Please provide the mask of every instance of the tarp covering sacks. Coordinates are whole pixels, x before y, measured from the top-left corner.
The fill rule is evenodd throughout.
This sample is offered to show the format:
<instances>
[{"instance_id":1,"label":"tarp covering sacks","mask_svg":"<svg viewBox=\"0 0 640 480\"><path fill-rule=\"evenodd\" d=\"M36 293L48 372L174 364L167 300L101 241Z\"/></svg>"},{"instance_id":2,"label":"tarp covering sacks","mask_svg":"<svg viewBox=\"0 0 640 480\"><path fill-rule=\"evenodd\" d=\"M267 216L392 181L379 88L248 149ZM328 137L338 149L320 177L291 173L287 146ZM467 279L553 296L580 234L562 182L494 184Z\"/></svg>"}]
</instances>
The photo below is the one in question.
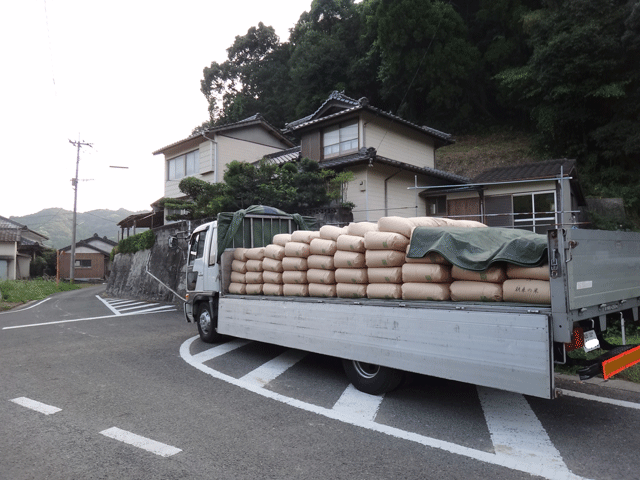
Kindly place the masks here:
<instances>
[{"instance_id":1,"label":"tarp covering sacks","mask_svg":"<svg viewBox=\"0 0 640 480\"><path fill-rule=\"evenodd\" d=\"M413 232L407 258L421 258L432 251L441 255L454 265L467 270L482 271L487 270L494 262L506 262L521 266L540 266L547 258L547 236L523 230L493 227L489 228L474 228L452 227L441 228L417 227Z\"/></svg>"}]
</instances>

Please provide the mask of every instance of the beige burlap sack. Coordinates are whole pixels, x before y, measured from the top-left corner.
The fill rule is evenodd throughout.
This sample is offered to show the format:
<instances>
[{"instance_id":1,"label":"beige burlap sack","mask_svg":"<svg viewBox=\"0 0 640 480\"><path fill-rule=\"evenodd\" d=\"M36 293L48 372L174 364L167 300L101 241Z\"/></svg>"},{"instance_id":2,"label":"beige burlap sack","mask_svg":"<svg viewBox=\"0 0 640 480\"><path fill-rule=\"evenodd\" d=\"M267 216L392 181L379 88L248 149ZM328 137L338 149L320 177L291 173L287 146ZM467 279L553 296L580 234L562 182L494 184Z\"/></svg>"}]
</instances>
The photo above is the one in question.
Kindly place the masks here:
<instances>
[{"instance_id":1,"label":"beige burlap sack","mask_svg":"<svg viewBox=\"0 0 640 480\"><path fill-rule=\"evenodd\" d=\"M317 255L333 255L337 249L337 245L336 241L320 238L316 238L311 241L310 246L310 253Z\"/></svg>"},{"instance_id":2,"label":"beige burlap sack","mask_svg":"<svg viewBox=\"0 0 640 480\"><path fill-rule=\"evenodd\" d=\"M406 283L416 283L420 282L427 283L451 283L451 267L445 265L435 264L404 264L402 267L402 280Z\"/></svg>"},{"instance_id":3,"label":"beige burlap sack","mask_svg":"<svg viewBox=\"0 0 640 480\"><path fill-rule=\"evenodd\" d=\"M245 248L236 248L233 253L233 258L236 260L245 262L247 260L246 253L247 249Z\"/></svg>"},{"instance_id":4,"label":"beige burlap sack","mask_svg":"<svg viewBox=\"0 0 640 480\"><path fill-rule=\"evenodd\" d=\"M549 265L544 265L536 267L522 267L511 264L507 264L507 269L506 274L509 279L527 279L547 281L550 279Z\"/></svg>"},{"instance_id":5,"label":"beige burlap sack","mask_svg":"<svg viewBox=\"0 0 640 480\"><path fill-rule=\"evenodd\" d=\"M312 297L324 297L322 298L337 297L336 285L328 285L311 283L308 284L309 296Z\"/></svg>"},{"instance_id":6,"label":"beige burlap sack","mask_svg":"<svg viewBox=\"0 0 640 480\"><path fill-rule=\"evenodd\" d=\"M283 294L283 285L279 284L271 283L265 283L262 288L262 292L264 295L273 296L282 296Z\"/></svg>"},{"instance_id":7,"label":"beige burlap sack","mask_svg":"<svg viewBox=\"0 0 640 480\"><path fill-rule=\"evenodd\" d=\"M284 246L279 245L275 244L269 244L265 249L264 253L266 258L269 258L277 260L282 260L285 255L285 250Z\"/></svg>"},{"instance_id":8,"label":"beige burlap sack","mask_svg":"<svg viewBox=\"0 0 640 480\"><path fill-rule=\"evenodd\" d=\"M320 232L318 231L296 230L291 235L291 241L296 242L310 244L311 240L315 238L320 238Z\"/></svg>"},{"instance_id":9,"label":"beige burlap sack","mask_svg":"<svg viewBox=\"0 0 640 480\"><path fill-rule=\"evenodd\" d=\"M338 250L334 255L334 264L336 268L365 268L365 254L363 253L344 251Z\"/></svg>"},{"instance_id":10,"label":"beige burlap sack","mask_svg":"<svg viewBox=\"0 0 640 480\"><path fill-rule=\"evenodd\" d=\"M432 283L406 283L402 284L402 298L406 300L446 301L450 300L450 284L446 283L442 284Z\"/></svg>"},{"instance_id":11,"label":"beige burlap sack","mask_svg":"<svg viewBox=\"0 0 640 480\"><path fill-rule=\"evenodd\" d=\"M364 237L349 235L344 234L340 236L336 242L337 246L337 250L354 252L365 253Z\"/></svg>"},{"instance_id":12,"label":"beige burlap sack","mask_svg":"<svg viewBox=\"0 0 640 480\"><path fill-rule=\"evenodd\" d=\"M294 296L305 297L309 296L309 290L307 284L283 284L283 296Z\"/></svg>"},{"instance_id":13,"label":"beige burlap sack","mask_svg":"<svg viewBox=\"0 0 640 480\"><path fill-rule=\"evenodd\" d=\"M350 223L347 228L347 234L350 235L364 237L364 234L369 231L378 231L378 227L377 223L367 222L358 222L354 223Z\"/></svg>"},{"instance_id":14,"label":"beige burlap sack","mask_svg":"<svg viewBox=\"0 0 640 480\"><path fill-rule=\"evenodd\" d=\"M405 262L405 256L404 252L393 250L367 250L365 254L366 258L365 259L366 266L371 268L388 267L393 267L402 266Z\"/></svg>"},{"instance_id":15,"label":"beige burlap sack","mask_svg":"<svg viewBox=\"0 0 640 480\"><path fill-rule=\"evenodd\" d=\"M451 265L451 263L438 253L434 252L428 252L424 257L420 258L412 258L406 257L406 263L427 263L434 264ZM406 252L408 254L410 247L408 245Z\"/></svg>"},{"instance_id":16,"label":"beige burlap sack","mask_svg":"<svg viewBox=\"0 0 640 480\"><path fill-rule=\"evenodd\" d=\"M377 298L378 299L398 299L402 298L402 293L401 284L396 284L372 283L367 286L367 297L371 299Z\"/></svg>"},{"instance_id":17,"label":"beige burlap sack","mask_svg":"<svg viewBox=\"0 0 640 480\"><path fill-rule=\"evenodd\" d=\"M263 274L263 272L250 272L248 271L245 275L245 280L247 284L260 284L264 283Z\"/></svg>"},{"instance_id":18,"label":"beige burlap sack","mask_svg":"<svg viewBox=\"0 0 640 480\"><path fill-rule=\"evenodd\" d=\"M322 226L319 231L320 233L320 238L336 241L339 236L346 233L345 229L343 227L339 227L328 225Z\"/></svg>"},{"instance_id":19,"label":"beige burlap sack","mask_svg":"<svg viewBox=\"0 0 640 480\"><path fill-rule=\"evenodd\" d=\"M383 217L378 220L378 227L380 232L392 232L400 234L406 237L410 238L412 231L415 227L409 218L405 218L396 216L391 216L387 217Z\"/></svg>"},{"instance_id":20,"label":"beige burlap sack","mask_svg":"<svg viewBox=\"0 0 640 480\"><path fill-rule=\"evenodd\" d=\"M306 271L308 268L308 262L306 258L284 257L282 263L283 271Z\"/></svg>"},{"instance_id":21,"label":"beige burlap sack","mask_svg":"<svg viewBox=\"0 0 640 480\"><path fill-rule=\"evenodd\" d=\"M316 255L310 255L307 259L308 268L320 269L327 270L335 270L334 260L334 256Z\"/></svg>"},{"instance_id":22,"label":"beige burlap sack","mask_svg":"<svg viewBox=\"0 0 640 480\"><path fill-rule=\"evenodd\" d=\"M510 279L503 282L503 300L506 302L513 302L551 305L550 286L550 282L547 280L517 279Z\"/></svg>"},{"instance_id":23,"label":"beige burlap sack","mask_svg":"<svg viewBox=\"0 0 640 480\"><path fill-rule=\"evenodd\" d=\"M245 253L248 260L261 260L264 258L265 254L265 247L256 247L258 248L253 248L247 249Z\"/></svg>"},{"instance_id":24,"label":"beige burlap sack","mask_svg":"<svg viewBox=\"0 0 640 480\"><path fill-rule=\"evenodd\" d=\"M235 283L233 282L229 284L229 293L232 294L245 295L246 293L246 284L244 283Z\"/></svg>"},{"instance_id":25,"label":"beige burlap sack","mask_svg":"<svg viewBox=\"0 0 640 480\"><path fill-rule=\"evenodd\" d=\"M469 301L476 302L480 301L487 302L498 302L502 301L502 284L486 282L466 281L455 281L450 285L451 296L451 300L456 301Z\"/></svg>"},{"instance_id":26,"label":"beige burlap sack","mask_svg":"<svg viewBox=\"0 0 640 480\"><path fill-rule=\"evenodd\" d=\"M246 287L246 294L249 295L261 295L263 292L263 286L262 282L257 284L247 284Z\"/></svg>"},{"instance_id":27,"label":"beige burlap sack","mask_svg":"<svg viewBox=\"0 0 640 480\"><path fill-rule=\"evenodd\" d=\"M289 242L291 241L291 234L288 234L284 233L282 234L276 234L273 238L272 243L283 247Z\"/></svg>"},{"instance_id":28,"label":"beige burlap sack","mask_svg":"<svg viewBox=\"0 0 640 480\"><path fill-rule=\"evenodd\" d=\"M335 275L334 271L330 270L314 269L310 269L306 272L307 274L307 280L309 284L313 283L318 284L332 285L336 283Z\"/></svg>"},{"instance_id":29,"label":"beige burlap sack","mask_svg":"<svg viewBox=\"0 0 640 480\"><path fill-rule=\"evenodd\" d=\"M238 272L232 271L231 274L230 279L232 283L246 283L245 276L246 275Z\"/></svg>"},{"instance_id":30,"label":"beige burlap sack","mask_svg":"<svg viewBox=\"0 0 640 480\"><path fill-rule=\"evenodd\" d=\"M340 283L336 283L336 292L338 297L343 298L365 298L366 296L367 284L356 284Z\"/></svg>"},{"instance_id":31,"label":"beige burlap sack","mask_svg":"<svg viewBox=\"0 0 640 480\"><path fill-rule=\"evenodd\" d=\"M396 250L404 253L409 244L409 238L398 233L390 232L366 232L364 238L365 248L368 250Z\"/></svg>"},{"instance_id":32,"label":"beige burlap sack","mask_svg":"<svg viewBox=\"0 0 640 480\"><path fill-rule=\"evenodd\" d=\"M451 275L453 279L458 280L474 281L481 282L502 283L507 279L505 266L500 264L501 265L492 265L487 270L481 271L476 271L466 270L454 265L451 270Z\"/></svg>"},{"instance_id":33,"label":"beige burlap sack","mask_svg":"<svg viewBox=\"0 0 640 480\"><path fill-rule=\"evenodd\" d=\"M274 284L280 284L284 283L283 281L283 277L282 273L275 272L271 271L264 271L263 274L263 280L266 285L267 283Z\"/></svg>"},{"instance_id":34,"label":"beige burlap sack","mask_svg":"<svg viewBox=\"0 0 640 480\"><path fill-rule=\"evenodd\" d=\"M268 271L273 272L280 273L284 271L283 266L283 262L281 261L269 258L265 258L262 263L264 271Z\"/></svg>"},{"instance_id":35,"label":"beige burlap sack","mask_svg":"<svg viewBox=\"0 0 640 480\"><path fill-rule=\"evenodd\" d=\"M307 277L307 271L284 271L282 274L284 284L308 284Z\"/></svg>"},{"instance_id":36,"label":"beige burlap sack","mask_svg":"<svg viewBox=\"0 0 640 480\"><path fill-rule=\"evenodd\" d=\"M246 266L247 272L262 272L263 270L263 261L261 260L249 260L246 262Z\"/></svg>"},{"instance_id":37,"label":"beige burlap sack","mask_svg":"<svg viewBox=\"0 0 640 480\"><path fill-rule=\"evenodd\" d=\"M369 282L368 277L368 272L366 268L339 268L335 270L335 277L336 283L355 284L366 284Z\"/></svg>"},{"instance_id":38,"label":"beige burlap sack","mask_svg":"<svg viewBox=\"0 0 640 480\"><path fill-rule=\"evenodd\" d=\"M415 227L440 227L449 225L449 223L446 219L438 217L410 217L409 220L413 225Z\"/></svg>"},{"instance_id":39,"label":"beige burlap sack","mask_svg":"<svg viewBox=\"0 0 640 480\"><path fill-rule=\"evenodd\" d=\"M369 283L387 283L398 284L403 282L402 277L402 267L383 267L381 268L368 268L368 277Z\"/></svg>"},{"instance_id":40,"label":"beige burlap sack","mask_svg":"<svg viewBox=\"0 0 640 480\"><path fill-rule=\"evenodd\" d=\"M291 241L286 244L285 249L285 256L290 257L307 258L310 254L310 247L308 243L298 242Z\"/></svg>"},{"instance_id":41,"label":"beige burlap sack","mask_svg":"<svg viewBox=\"0 0 640 480\"><path fill-rule=\"evenodd\" d=\"M483 228L488 226L480 222L471 220L448 219L453 221L453 222L452 226L470 228Z\"/></svg>"},{"instance_id":42,"label":"beige burlap sack","mask_svg":"<svg viewBox=\"0 0 640 480\"><path fill-rule=\"evenodd\" d=\"M232 262L231 269L232 271L240 273L245 273L247 272L246 263L245 261L233 260Z\"/></svg>"}]
</instances>

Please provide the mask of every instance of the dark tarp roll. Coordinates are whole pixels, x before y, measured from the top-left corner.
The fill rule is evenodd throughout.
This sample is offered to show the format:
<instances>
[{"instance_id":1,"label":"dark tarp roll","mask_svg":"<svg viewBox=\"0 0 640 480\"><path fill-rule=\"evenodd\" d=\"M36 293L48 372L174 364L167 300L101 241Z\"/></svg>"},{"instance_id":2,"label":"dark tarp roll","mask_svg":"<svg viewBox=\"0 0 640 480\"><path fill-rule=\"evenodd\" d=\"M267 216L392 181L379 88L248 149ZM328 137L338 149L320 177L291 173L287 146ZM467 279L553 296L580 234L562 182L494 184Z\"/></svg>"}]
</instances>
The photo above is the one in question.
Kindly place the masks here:
<instances>
[{"instance_id":1,"label":"dark tarp roll","mask_svg":"<svg viewBox=\"0 0 640 480\"><path fill-rule=\"evenodd\" d=\"M316 219L312 217L304 217L298 214L289 214L273 207L258 205L253 205L246 209L233 212L223 212L218 215L218 259L224 250L234 245L250 245L250 239L254 238L254 246L265 246L270 243L274 235L280 233L289 233L287 220L291 219L300 230L312 230L316 224ZM246 215L259 215L280 217L283 222L273 221L253 221L253 230L248 222L243 222Z\"/></svg>"},{"instance_id":2,"label":"dark tarp roll","mask_svg":"<svg viewBox=\"0 0 640 480\"><path fill-rule=\"evenodd\" d=\"M480 271L486 270L490 265L496 262L506 262L525 267L539 266L544 263L547 258L547 236L524 230L493 227L485 228L443 227L417 227L413 232L407 258L421 258L430 252L437 252L454 265L467 270Z\"/></svg>"}]
</instances>

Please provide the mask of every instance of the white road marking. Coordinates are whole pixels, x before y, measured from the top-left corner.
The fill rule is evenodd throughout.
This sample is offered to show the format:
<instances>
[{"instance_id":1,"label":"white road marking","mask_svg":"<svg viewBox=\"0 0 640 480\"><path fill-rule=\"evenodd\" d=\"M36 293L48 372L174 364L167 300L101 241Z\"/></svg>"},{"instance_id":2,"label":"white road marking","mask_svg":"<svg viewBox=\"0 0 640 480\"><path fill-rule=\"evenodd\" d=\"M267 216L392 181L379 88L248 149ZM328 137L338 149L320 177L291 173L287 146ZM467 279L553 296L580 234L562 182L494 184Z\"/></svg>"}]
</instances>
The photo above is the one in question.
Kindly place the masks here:
<instances>
[{"instance_id":1,"label":"white road marking","mask_svg":"<svg viewBox=\"0 0 640 480\"><path fill-rule=\"evenodd\" d=\"M264 386L304 358L307 354L307 352L296 350L288 350L275 358L269 361L242 377L240 380L260 386Z\"/></svg>"},{"instance_id":2,"label":"white road marking","mask_svg":"<svg viewBox=\"0 0 640 480\"><path fill-rule=\"evenodd\" d=\"M243 340L237 339L219 345L215 347L211 348L193 356L194 360L199 363L203 363L207 361L227 353L236 349L245 346L251 342L247 340Z\"/></svg>"},{"instance_id":3,"label":"white road marking","mask_svg":"<svg viewBox=\"0 0 640 480\"><path fill-rule=\"evenodd\" d=\"M157 303L152 303L140 302L136 304L131 304L127 305L127 308L123 308L119 310L121 312L135 309L139 309L145 307L145 306L149 307L154 306L159 304Z\"/></svg>"},{"instance_id":4,"label":"white road marking","mask_svg":"<svg viewBox=\"0 0 640 480\"><path fill-rule=\"evenodd\" d=\"M632 402L614 399L603 397L596 396L574 391L566 390L562 389L561 391L562 395L570 396L583 399L619 406L627 408L635 409L640 410L640 404Z\"/></svg>"},{"instance_id":5,"label":"white road marking","mask_svg":"<svg viewBox=\"0 0 640 480\"><path fill-rule=\"evenodd\" d=\"M425 446L438 449L487 463L541 476L551 480L563 480L568 479L577 480L582 478L566 470L558 470L552 466L538 465L522 461L506 455L499 455L466 447L449 442L425 436L386 425L376 423L360 416L325 408L288 397L247 382L237 379L204 365L196 357L206 352L191 356L190 350L191 344L200 337L196 336L184 341L180 348L180 356L191 366L213 377L267 398L275 400L287 405L349 424L417 443Z\"/></svg>"},{"instance_id":6,"label":"white road marking","mask_svg":"<svg viewBox=\"0 0 640 480\"><path fill-rule=\"evenodd\" d=\"M350 384L333 407L334 411L361 417L365 420L374 421L380 406L384 398L384 395L370 395L357 390L354 386Z\"/></svg>"},{"instance_id":7,"label":"white road marking","mask_svg":"<svg viewBox=\"0 0 640 480\"><path fill-rule=\"evenodd\" d=\"M181 449L159 442L147 438L115 427L107 429L100 432L99 433L105 436L145 450L163 457L168 457L176 454L182 451Z\"/></svg>"},{"instance_id":8,"label":"white road marking","mask_svg":"<svg viewBox=\"0 0 640 480\"><path fill-rule=\"evenodd\" d=\"M559 452L552 443L548 435L523 395L484 387L477 386L477 391L494 447L496 456L512 458L517 461L551 468L559 472L570 473Z\"/></svg>"},{"instance_id":9,"label":"white road marking","mask_svg":"<svg viewBox=\"0 0 640 480\"><path fill-rule=\"evenodd\" d=\"M101 301L104 305L116 315L120 315L119 314L118 310L114 308L111 304L98 295L96 295L96 298Z\"/></svg>"},{"instance_id":10,"label":"white road marking","mask_svg":"<svg viewBox=\"0 0 640 480\"><path fill-rule=\"evenodd\" d=\"M25 308L19 309L15 309L0 313L1 314L16 313L20 312L25 311L38 306L47 301L51 299L51 297L48 297L35 304Z\"/></svg>"},{"instance_id":11,"label":"white road marking","mask_svg":"<svg viewBox=\"0 0 640 480\"><path fill-rule=\"evenodd\" d=\"M24 397L20 397L10 400L10 401L30 409L42 413L46 415L51 415L61 411L61 409L53 406L49 405Z\"/></svg>"}]
</instances>

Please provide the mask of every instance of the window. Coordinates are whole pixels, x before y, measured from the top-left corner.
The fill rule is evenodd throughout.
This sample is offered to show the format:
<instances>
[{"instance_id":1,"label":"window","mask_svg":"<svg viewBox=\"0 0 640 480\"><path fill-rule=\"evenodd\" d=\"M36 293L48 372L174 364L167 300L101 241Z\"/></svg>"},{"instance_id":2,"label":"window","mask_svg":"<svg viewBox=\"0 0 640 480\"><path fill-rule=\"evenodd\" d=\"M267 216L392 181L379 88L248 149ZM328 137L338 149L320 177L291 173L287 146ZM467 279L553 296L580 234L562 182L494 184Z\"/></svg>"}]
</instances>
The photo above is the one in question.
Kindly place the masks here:
<instances>
[{"instance_id":1,"label":"window","mask_svg":"<svg viewBox=\"0 0 640 480\"><path fill-rule=\"evenodd\" d=\"M172 159L168 160L168 180L177 180L187 176L195 175L199 172L198 165L199 155L199 151L195 150L184 155L179 156Z\"/></svg>"},{"instance_id":2,"label":"window","mask_svg":"<svg viewBox=\"0 0 640 480\"><path fill-rule=\"evenodd\" d=\"M323 134L324 158L338 155L350 151L354 151L358 149L358 123L356 121L351 123L335 125L324 130Z\"/></svg>"},{"instance_id":3,"label":"window","mask_svg":"<svg viewBox=\"0 0 640 480\"><path fill-rule=\"evenodd\" d=\"M518 195L513 195L514 227L531 230L537 233L544 233L552 226L556 224L555 205L556 205L555 192L551 191Z\"/></svg>"},{"instance_id":4,"label":"window","mask_svg":"<svg viewBox=\"0 0 640 480\"><path fill-rule=\"evenodd\" d=\"M205 231L198 232L191 240L189 251L188 264L192 265L195 260L203 257L206 234L207 230L203 230Z\"/></svg>"},{"instance_id":5,"label":"window","mask_svg":"<svg viewBox=\"0 0 640 480\"><path fill-rule=\"evenodd\" d=\"M91 268L92 264L92 263L91 259L76 259L75 262L75 268Z\"/></svg>"},{"instance_id":6,"label":"window","mask_svg":"<svg viewBox=\"0 0 640 480\"><path fill-rule=\"evenodd\" d=\"M428 216L444 216L447 214L446 201L446 196L439 196L437 197L428 197L426 200L426 211Z\"/></svg>"}]
</instances>

